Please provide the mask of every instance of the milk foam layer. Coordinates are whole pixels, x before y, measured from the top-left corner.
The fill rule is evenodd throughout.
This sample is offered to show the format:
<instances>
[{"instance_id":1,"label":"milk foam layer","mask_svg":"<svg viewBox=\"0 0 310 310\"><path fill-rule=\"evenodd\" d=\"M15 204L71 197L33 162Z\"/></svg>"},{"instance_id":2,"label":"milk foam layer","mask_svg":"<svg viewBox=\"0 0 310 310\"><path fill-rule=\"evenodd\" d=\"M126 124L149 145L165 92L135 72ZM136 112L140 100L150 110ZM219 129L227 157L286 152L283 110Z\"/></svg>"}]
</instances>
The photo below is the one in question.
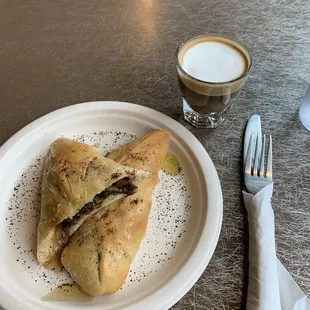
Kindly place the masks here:
<instances>
[{"instance_id":1,"label":"milk foam layer","mask_svg":"<svg viewBox=\"0 0 310 310\"><path fill-rule=\"evenodd\" d=\"M183 60L181 63L182 69L192 76L200 80L208 82L227 82L236 79L245 73L247 69L247 62L245 57L242 52L232 46L231 45L216 41L203 41L192 46L185 52Z\"/></svg>"}]
</instances>

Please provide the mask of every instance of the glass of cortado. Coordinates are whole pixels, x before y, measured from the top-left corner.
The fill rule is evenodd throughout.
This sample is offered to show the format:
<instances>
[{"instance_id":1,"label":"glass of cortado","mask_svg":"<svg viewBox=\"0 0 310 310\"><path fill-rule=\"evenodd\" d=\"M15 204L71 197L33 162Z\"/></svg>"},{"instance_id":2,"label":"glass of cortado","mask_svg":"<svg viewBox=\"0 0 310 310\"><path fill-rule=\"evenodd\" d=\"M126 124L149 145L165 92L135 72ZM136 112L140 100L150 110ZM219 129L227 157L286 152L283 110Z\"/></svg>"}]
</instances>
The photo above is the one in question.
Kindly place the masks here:
<instances>
[{"instance_id":1,"label":"glass of cortado","mask_svg":"<svg viewBox=\"0 0 310 310\"><path fill-rule=\"evenodd\" d=\"M247 48L240 43L227 37L216 35L202 35L190 39L180 45L176 53L176 66L179 86L182 94L184 118L191 124L198 128L215 128L223 122L227 116L232 105L241 89L246 81L252 66L252 58Z\"/></svg>"}]
</instances>

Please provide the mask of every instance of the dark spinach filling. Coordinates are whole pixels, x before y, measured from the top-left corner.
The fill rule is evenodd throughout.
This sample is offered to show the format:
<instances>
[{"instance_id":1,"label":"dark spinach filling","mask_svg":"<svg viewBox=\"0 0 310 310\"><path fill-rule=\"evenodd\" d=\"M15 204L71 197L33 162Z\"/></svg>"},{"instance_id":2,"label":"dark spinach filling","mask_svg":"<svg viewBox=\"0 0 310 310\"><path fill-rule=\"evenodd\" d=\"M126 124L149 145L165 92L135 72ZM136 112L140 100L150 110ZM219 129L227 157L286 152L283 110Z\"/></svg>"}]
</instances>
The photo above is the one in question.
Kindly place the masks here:
<instances>
[{"instance_id":1,"label":"dark spinach filling","mask_svg":"<svg viewBox=\"0 0 310 310\"><path fill-rule=\"evenodd\" d=\"M127 177L123 179L118 181L114 183L109 187L95 196L92 202L87 203L80 209L78 213L74 215L70 220L70 218L66 219L62 222L62 227L64 231L68 232L71 228L79 223L83 217L88 215L94 210L100 208L102 203L108 196L112 195L121 194L130 195L134 194L137 190L137 186L131 183Z\"/></svg>"}]
</instances>

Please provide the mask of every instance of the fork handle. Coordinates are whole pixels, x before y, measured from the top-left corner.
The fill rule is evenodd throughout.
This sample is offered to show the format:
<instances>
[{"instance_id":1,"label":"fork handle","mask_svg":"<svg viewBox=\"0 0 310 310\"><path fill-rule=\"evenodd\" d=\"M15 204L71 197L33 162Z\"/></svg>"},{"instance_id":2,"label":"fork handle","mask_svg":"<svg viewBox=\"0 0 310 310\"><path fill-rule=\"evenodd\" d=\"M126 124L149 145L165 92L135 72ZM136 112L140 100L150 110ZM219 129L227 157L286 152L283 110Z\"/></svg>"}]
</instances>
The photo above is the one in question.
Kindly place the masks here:
<instances>
[{"instance_id":1,"label":"fork handle","mask_svg":"<svg viewBox=\"0 0 310 310\"><path fill-rule=\"evenodd\" d=\"M274 215L271 203L271 199L273 191L273 182L254 195L243 191L243 197L248 214L249 232L249 276L247 298L247 310L281 310L278 278L277 269L277 263L275 243L275 236Z\"/></svg>"}]
</instances>

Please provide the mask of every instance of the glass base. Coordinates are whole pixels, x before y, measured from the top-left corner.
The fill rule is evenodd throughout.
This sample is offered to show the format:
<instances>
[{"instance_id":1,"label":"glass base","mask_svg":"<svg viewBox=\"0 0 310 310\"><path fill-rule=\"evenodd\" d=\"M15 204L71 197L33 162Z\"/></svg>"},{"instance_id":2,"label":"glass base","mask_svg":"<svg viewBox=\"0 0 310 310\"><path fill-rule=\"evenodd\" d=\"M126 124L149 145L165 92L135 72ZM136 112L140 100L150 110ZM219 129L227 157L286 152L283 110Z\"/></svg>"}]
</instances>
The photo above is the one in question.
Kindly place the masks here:
<instances>
[{"instance_id":1,"label":"glass base","mask_svg":"<svg viewBox=\"0 0 310 310\"><path fill-rule=\"evenodd\" d=\"M213 129L218 127L226 118L226 117L228 110L226 110L222 112L215 112L208 114L202 114L195 111L189 106L185 99L183 99L183 107L184 119L190 123L192 125L197 128L206 128Z\"/></svg>"}]
</instances>

